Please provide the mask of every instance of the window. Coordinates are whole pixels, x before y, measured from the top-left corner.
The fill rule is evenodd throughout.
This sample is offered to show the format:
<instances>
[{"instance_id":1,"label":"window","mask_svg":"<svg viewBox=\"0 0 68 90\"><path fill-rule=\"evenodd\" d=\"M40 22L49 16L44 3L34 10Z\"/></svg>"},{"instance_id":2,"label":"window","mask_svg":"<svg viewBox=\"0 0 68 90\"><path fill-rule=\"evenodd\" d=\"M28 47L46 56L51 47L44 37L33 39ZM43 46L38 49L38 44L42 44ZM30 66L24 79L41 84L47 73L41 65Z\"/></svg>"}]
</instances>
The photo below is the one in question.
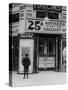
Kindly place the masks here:
<instances>
[{"instance_id":1,"label":"window","mask_svg":"<svg viewBox=\"0 0 68 90\"><path fill-rule=\"evenodd\" d=\"M19 13L14 13L16 14L9 14L9 23L18 22L19 20Z\"/></svg>"},{"instance_id":2,"label":"window","mask_svg":"<svg viewBox=\"0 0 68 90\"><path fill-rule=\"evenodd\" d=\"M27 17L32 17L32 13L26 13Z\"/></svg>"},{"instance_id":3,"label":"window","mask_svg":"<svg viewBox=\"0 0 68 90\"><path fill-rule=\"evenodd\" d=\"M57 12L47 12L48 18L51 19L59 19L59 13ZM46 12L44 11L36 11L36 18L45 18L46 16Z\"/></svg>"},{"instance_id":4,"label":"window","mask_svg":"<svg viewBox=\"0 0 68 90\"><path fill-rule=\"evenodd\" d=\"M13 22L18 22L19 20L19 13L15 13L17 14L13 14Z\"/></svg>"},{"instance_id":5,"label":"window","mask_svg":"<svg viewBox=\"0 0 68 90\"><path fill-rule=\"evenodd\" d=\"M47 46L47 54L50 55L54 55L55 53L55 41L51 39L49 41L48 39Z\"/></svg>"},{"instance_id":6,"label":"window","mask_svg":"<svg viewBox=\"0 0 68 90\"><path fill-rule=\"evenodd\" d=\"M59 19L59 13L57 12L48 12L48 18L51 19Z\"/></svg>"},{"instance_id":7,"label":"window","mask_svg":"<svg viewBox=\"0 0 68 90\"><path fill-rule=\"evenodd\" d=\"M55 55L55 41L52 37L51 39L49 38L45 39L40 39L39 42L39 55Z\"/></svg>"},{"instance_id":8,"label":"window","mask_svg":"<svg viewBox=\"0 0 68 90\"><path fill-rule=\"evenodd\" d=\"M39 43L39 54L43 54L44 52L44 42L40 40Z\"/></svg>"},{"instance_id":9,"label":"window","mask_svg":"<svg viewBox=\"0 0 68 90\"><path fill-rule=\"evenodd\" d=\"M44 18L45 16L45 12L41 11L37 11L36 14L36 18Z\"/></svg>"}]
</instances>

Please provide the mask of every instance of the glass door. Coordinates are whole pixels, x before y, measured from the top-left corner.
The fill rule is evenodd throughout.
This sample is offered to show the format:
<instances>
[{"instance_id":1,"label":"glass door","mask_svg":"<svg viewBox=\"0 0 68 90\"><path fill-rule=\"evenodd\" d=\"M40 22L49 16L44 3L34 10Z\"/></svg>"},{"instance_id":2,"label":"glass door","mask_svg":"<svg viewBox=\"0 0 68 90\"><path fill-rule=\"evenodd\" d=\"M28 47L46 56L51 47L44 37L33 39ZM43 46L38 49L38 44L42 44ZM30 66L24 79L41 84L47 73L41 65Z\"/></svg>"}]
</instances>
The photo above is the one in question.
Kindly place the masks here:
<instances>
[{"instance_id":1,"label":"glass door","mask_svg":"<svg viewBox=\"0 0 68 90\"><path fill-rule=\"evenodd\" d=\"M51 38L40 38L39 41L39 53L38 51L39 55L39 70L46 70L47 68L51 68L49 69L54 68L55 68L55 39Z\"/></svg>"}]
</instances>

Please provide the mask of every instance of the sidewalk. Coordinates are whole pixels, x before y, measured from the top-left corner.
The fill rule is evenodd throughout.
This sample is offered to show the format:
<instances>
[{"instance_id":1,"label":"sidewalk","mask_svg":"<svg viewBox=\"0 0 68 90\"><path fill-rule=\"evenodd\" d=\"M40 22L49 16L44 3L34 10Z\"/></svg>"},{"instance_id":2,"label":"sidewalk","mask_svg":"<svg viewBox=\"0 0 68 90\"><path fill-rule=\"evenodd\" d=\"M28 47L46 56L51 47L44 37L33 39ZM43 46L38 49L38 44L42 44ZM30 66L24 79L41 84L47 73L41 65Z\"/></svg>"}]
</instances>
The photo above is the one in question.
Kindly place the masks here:
<instances>
[{"instance_id":1,"label":"sidewalk","mask_svg":"<svg viewBox=\"0 0 68 90\"><path fill-rule=\"evenodd\" d=\"M43 71L41 72L40 72L36 74L31 74L29 75L29 79L23 79L23 75L21 74L13 73L13 86L16 86L14 87L19 86L31 86L44 85L51 85L62 84L66 84L66 73L65 72L61 72L47 71Z\"/></svg>"}]
</instances>

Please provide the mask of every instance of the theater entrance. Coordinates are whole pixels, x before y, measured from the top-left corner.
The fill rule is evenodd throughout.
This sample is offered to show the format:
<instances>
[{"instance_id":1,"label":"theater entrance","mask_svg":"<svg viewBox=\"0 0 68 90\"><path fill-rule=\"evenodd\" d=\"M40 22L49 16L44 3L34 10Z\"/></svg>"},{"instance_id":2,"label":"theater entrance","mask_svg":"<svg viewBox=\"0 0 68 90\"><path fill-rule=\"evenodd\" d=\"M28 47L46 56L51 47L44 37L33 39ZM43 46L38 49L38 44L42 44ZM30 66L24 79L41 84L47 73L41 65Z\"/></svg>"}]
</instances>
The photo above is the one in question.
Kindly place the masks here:
<instances>
[{"instance_id":1,"label":"theater entrance","mask_svg":"<svg viewBox=\"0 0 68 90\"><path fill-rule=\"evenodd\" d=\"M46 70L44 71L49 70L57 70L58 62L58 39L55 37L38 37L37 42L37 61L38 71L43 71Z\"/></svg>"}]
</instances>

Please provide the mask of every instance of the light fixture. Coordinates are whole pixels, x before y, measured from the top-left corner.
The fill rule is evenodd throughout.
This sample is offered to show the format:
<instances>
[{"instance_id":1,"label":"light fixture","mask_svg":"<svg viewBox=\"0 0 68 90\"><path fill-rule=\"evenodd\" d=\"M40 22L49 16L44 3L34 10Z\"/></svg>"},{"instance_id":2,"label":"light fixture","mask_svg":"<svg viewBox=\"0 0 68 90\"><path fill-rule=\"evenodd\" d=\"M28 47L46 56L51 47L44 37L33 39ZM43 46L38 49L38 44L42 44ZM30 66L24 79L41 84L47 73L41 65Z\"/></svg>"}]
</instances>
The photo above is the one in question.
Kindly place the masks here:
<instances>
[{"instance_id":1,"label":"light fixture","mask_svg":"<svg viewBox=\"0 0 68 90\"><path fill-rule=\"evenodd\" d=\"M48 22L49 20L47 15L44 19L44 22Z\"/></svg>"}]
</instances>

